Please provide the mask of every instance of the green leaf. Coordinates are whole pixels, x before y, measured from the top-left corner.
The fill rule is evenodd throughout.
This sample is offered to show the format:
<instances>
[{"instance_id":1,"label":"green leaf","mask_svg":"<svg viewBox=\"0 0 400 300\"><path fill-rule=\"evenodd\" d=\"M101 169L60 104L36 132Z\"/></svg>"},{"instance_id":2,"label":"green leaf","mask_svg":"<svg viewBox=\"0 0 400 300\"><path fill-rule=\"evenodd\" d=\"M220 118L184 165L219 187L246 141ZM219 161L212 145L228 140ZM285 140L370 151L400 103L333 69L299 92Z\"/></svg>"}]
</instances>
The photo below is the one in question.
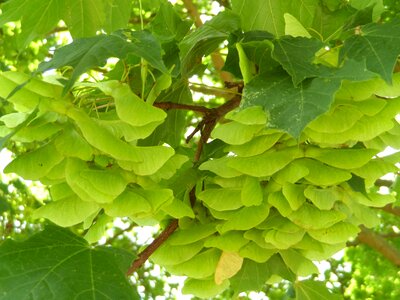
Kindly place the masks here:
<instances>
[{"instance_id":1,"label":"green leaf","mask_svg":"<svg viewBox=\"0 0 400 300\"><path fill-rule=\"evenodd\" d=\"M204 246L207 247L213 247L229 252L238 252L240 248L241 248L249 242L249 240L243 237L243 232L237 231L230 231L221 235L213 235L208 237L205 241Z\"/></svg>"},{"instance_id":2,"label":"green leaf","mask_svg":"<svg viewBox=\"0 0 400 300\"><path fill-rule=\"evenodd\" d=\"M239 272L242 266L243 262L243 257L241 257L238 253L234 252L225 252L224 250L220 256L218 263L216 267L214 278L216 283L219 285L223 283L226 279L228 279L232 277Z\"/></svg>"},{"instance_id":3,"label":"green leaf","mask_svg":"<svg viewBox=\"0 0 400 300\"><path fill-rule=\"evenodd\" d=\"M308 230L308 234L315 239L324 243L331 244L336 244L346 242L347 240L356 236L360 230L358 227L350 223L340 222L328 228L319 229L313 230Z\"/></svg>"},{"instance_id":4,"label":"green leaf","mask_svg":"<svg viewBox=\"0 0 400 300\"><path fill-rule=\"evenodd\" d=\"M150 22L149 27L152 32L157 38L159 40L164 43L169 42L175 40L180 41L185 35L189 30L192 24L189 20L181 20L180 16L175 10L172 4L168 2L162 1L159 9L155 18Z\"/></svg>"},{"instance_id":5,"label":"green leaf","mask_svg":"<svg viewBox=\"0 0 400 300\"><path fill-rule=\"evenodd\" d=\"M324 282L309 280L302 281L295 281L296 300L339 300L344 298L339 295L330 293L326 286Z\"/></svg>"},{"instance_id":6,"label":"green leaf","mask_svg":"<svg viewBox=\"0 0 400 300\"><path fill-rule=\"evenodd\" d=\"M242 175L242 173L238 171L234 168L229 167L228 165L232 160L233 159L227 157L223 157L218 159L209 160L200 165L199 169L202 170L208 170L224 178L233 178Z\"/></svg>"},{"instance_id":7,"label":"green leaf","mask_svg":"<svg viewBox=\"0 0 400 300\"><path fill-rule=\"evenodd\" d=\"M204 280L192 279L190 278L185 280L184 286L182 289L182 294L192 294L198 297L203 298L208 298L213 297L221 293L229 287L229 280L224 281L221 285L217 285L213 279Z\"/></svg>"},{"instance_id":8,"label":"green leaf","mask_svg":"<svg viewBox=\"0 0 400 300\"><path fill-rule=\"evenodd\" d=\"M92 223L89 229L84 236L85 240L92 244L98 242L104 235L107 229L107 225L114 219L104 214L100 214L96 219L93 225Z\"/></svg>"},{"instance_id":9,"label":"green leaf","mask_svg":"<svg viewBox=\"0 0 400 300\"><path fill-rule=\"evenodd\" d=\"M4 170L5 173L16 173L22 177L26 179L37 180L47 175L53 167L62 161L63 157L56 149L55 144L48 144L35 150L31 152L25 153L19 156L6 166Z\"/></svg>"},{"instance_id":10,"label":"green leaf","mask_svg":"<svg viewBox=\"0 0 400 300\"><path fill-rule=\"evenodd\" d=\"M185 36L179 46L182 65L181 66L183 74L188 74L199 60L205 55L212 53L219 45L222 42L227 39L230 33L239 29L240 25L239 26L240 21L238 16L229 11L224 11L216 16L199 28L190 34Z\"/></svg>"},{"instance_id":11,"label":"green leaf","mask_svg":"<svg viewBox=\"0 0 400 300\"><path fill-rule=\"evenodd\" d=\"M152 212L152 207L146 198L135 192L135 189L127 188L123 193L113 200L113 202L104 206L105 211L107 215L114 217L120 217L136 215L144 214Z\"/></svg>"},{"instance_id":12,"label":"green leaf","mask_svg":"<svg viewBox=\"0 0 400 300\"><path fill-rule=\"evenodd\" d=\"M18 37L17 42L19 47L24 48L33 40L39 36L47 35L57 24L62 17L65 9L65 1L59 0L41 1L43 0L11 0L1 5L2 13L0 16L0 27L11 21L16 21L21 20L21 32Z\"/></svg>"},{"instance_id":13,"label":"green leaf","mask_svg":"<svg viewBox=\"0 0 400 300\"><path fill-rule=\"evenodd\" d=\"M323 211L310 204L305 203L301 208L291 214L287 216L292 222L301 227L307 230L312 230L310 229L319 230L323 230L343 220L347 217L344 213L335 210ZM309 221L312 220L312 222Z\"/></svg>"},{"instance_id":14,"label":"green leaf","mask_svg":"<svg viewBox=\"0 0 400 300\"><path fill-rule=\"evenodd\" d=\"M116 109L118 115L121 120L133 126L144 126L153 123L161 124L166 117L166 113L162 110L151 105L141 99L131 91L130 87L126 84L121 83L117 81L108 81L102 82L96 84L105 94L114 97Z\"/></svg>"},{"instance_id":15,"label":"green leaf","mask_svg":"<svg viewBox=\"0 0 400 300\"><path fill-rule=\"evenodd\" d=\"M305 196L304 195L305 186L304 185L288 183L285 183L282 188L282 192L285 197L287 200L292 210L295 211L301 207L306 200Z\"/></svg>"},{"instance_id":16,"label":"green leaf","mask_svg":"<svg viewBox=\"0 0 400 300\"><path fill-rule=\"evenodd\" d=\"M217 138L229 144L234 145L241 145L250 141L254 136L256 134L265 126L261 125L246 125L236 122L230 122L221 125L215 128L212 133L212 138Z\"/></svg>"},{"instance_id":17,"label":"green leaf","mask_svg":"<svg viewBox=\"0 0 400 300\"><path fill-rule=\"evenodd\" d=\"M228 152L229 151L233 152L239 156L244 157L254 156L262 153L268 150L274 146L279 140L283 134L282 132L272 132L274 133L260 135L253 138L248 142L244 144L240 145L230 145L226 148Z\"/></svg>"},{"instance_id":18,"label":"green leaf","mask_svg":"<svg viewBox=\"0 0 400 300\"><path fill-rule=\"evenodd\" d=\"M234 158L228 161L228 166L242 173L255 177L270 176L278 171L284 167L297 157L299 153L297 148L289 148L278 151L269 151L262 154L250 157L240 157Z\"/></svg>"},{"instance_id":19,"label":"green leaf","mask_svg":"<svg viewBox=\"0 0 400 300\"><path fill-rule=\"evenodd\" d=\"M246 206L251 206L255 205L256 206L261 205L261 204L263 200L263 192L259 181L255 178L247 176L241 191L241 202Z\"/></svg>"},{"instance_id":20,"label":"green leaf","mask_svg":"<svg viewBox=\"0 0 400 300\"><path fill-rule=\"evenodd\" d=\"M298 252L296 250L290 249L288 250L280 251L280 254L283 260L286 264L296 275L301 276L307 276L313 274L317 274L318 272L318 268L309 260L303 256Z\"/></svg>"},{"instance_id":21,"label":"green leaf","mask_svg":"<svg viewBox=\"0 0 400 300\"><path fill-rule=\"evenodd\" d=\"M237 209L243 206L240 189L230 189L225 188L221 189L207 189L198 194L197 198L201 200L209 207L218 211L232 210Z\"/></svg>"},{"instance_id":22,"label":"green leaf","mask_svg":"<svg viewBox=\"0 0 400 300\"><path fill-rule=\"evenodd\" d=\"M64 17L65 23L66 23L71 34L75 38L86 37L95 35L97 31L101 29L106 17L106 8L109 9L106 6L107 1L103 0L91 0L87 1L81 0L71 0L66 3L66 9Z\"/></svg>"},{"instance_id":23,"label":"green leaf","mask_svg":"<svg viewBox=\"0 0 400 300\"><path fill-rule=\"evenodd\" d=\"M89 216L99 210L99 206L93 202L82 201L77 195L72 195L50 202L34 211L33 216L35 218L46 218L56 224L60 226L67 227L75 225L82 222Z\"/></svg>"},{"instance_id":24,"label":"green leaf","mask_svg":"<svg viewBox=\"0 0 400 300\"><path fill-rule=\"evenodd\" d=\"M195 216L192 208L188 205L182 201L176 198L174 198L172 202L162 207L162 210L174 218L179 219L184 217L195 218Z\"/></svg>"},{"instance_id":25,"label":"green leaf","mask_svg":"<svg viewBox=\"0 0 400 300\"><path fill-rule=\"evenodd\" d=\"M128 34L132 42L128 42L122 35L100 35L76 40L70 44L56 50L53 59L48 62L42 62L36 72L43 72L50 69L55 69L64 66L70 66L74 68L72 75L64 88L64 93L69 90L80 75L88 71L90 68L104 65L108 57L116 57L122 59L126 58L130 54L136 55L146 60L150 65L159 70L166 73L168 72L162 60L161 54L162 50L160 45L156 39L147 31L135 31Z\"/></svg>"},{"instance_id":26,"label":"green leaf","mask_svg":"<svg viewBox=\"0 0 400 300\"><path fill-rule=\"evenodd\" d=\"M162 265L175 265L180 264L187 261L192 258L202 250L204 242L200 240L194 243L183 245L171 245L168 241L163 243L151 256L150 258L154 263Z\"/></svg>"},{"instance_id":27,"label":"green leaf","mask_svg":"<svg viewBox=\"0 0 400 300\"><path fill-rule=\"evenodd\" d=\"M270 273L270 269L267 267L269 262L263 263L258 263L253 261L249 259L244 259L242 267L240 271L234 277L230 278L231 285L235 292L237 294L241 292L253 290L258 290L262 287L272 274Z\"/></svg>"},{"instance_id":28,"label":"green leaf","mask_svg":"<svg viewBox=\"0 0 400 300\"><path fill-rule=\"evenodd\" d=\"M201 279L206 278L210 276L215 272L219 259L221 255L221 250L215 249L209 249L202 252L198 254L189 260L181 264L171 266L167 266L167 270L172 273L176 275L185 276L189 276L190 278Z\"/></svg>"},{"instance_id":29,"label":"green leaf","mask_svg":"<svg viewBox=\"0 0 400 300\"><path fill-rule=\"evenodd\" d=\"M367 69L378 74L388 83L392 83L392 75L395 64L400 51L400 21L396 19L395 21L382 24L369 24L361 27L360 34L355 35L346 40L340 54L341 58L347 57L355 60L366 59L366 63Z\"/></svg>"},{"instance_id":30,"label":"green leaf","mask_svg":"<svg viewBox=\"0 0 400 300\"><path fill-rule=\"evenodd\" d=\"M172 234L168 240L168 243L174 246L177 245L185 245L193 243L201 240L208 237L216 232L215 224L211 223L206 224L193 224L189 227L184 229L180 229L176 231Z\"/></svg>"},{"instance_id":31,"label":"green leaf","mask_svg":"<svg viewBox=\"0 0 400 300\"><path fill-rule=\"evenodd\" d=\"M52 226L48 226L45 230L22 242L16 242L10 239L0 245L0 268L2 276L0 278L0 293L5 300L23 299L27 297L42 299L98 299L102 298L117 299L141 299L126 277L125 273L133 259L132 255L124 251L112 248L98 247L92 247L83 239L77 236L68 230Z\"/></svg>"},{"instance_id":32,"label":"green leaf","mask_svg":"<svg viewBox=\"0 0 400 300\"><path fill-rule=\"evenodd\" d=\"M132 5L132 1L128 0L110 0L105 2L105 14L106 12L105 21L102 27L109 33L113 32L116 30L127 27L131 13Z\"/></svg>"},{"instance_id":33,"label":"green leaf","mask_svg":"<svg viewBox=\"0 0 400 300\"><path fill-rule=\"evenodd\" d=\"M336 201L342 199L340 191L337 188L333 187L322 189L313 186L309 186L304 190L304 194L307 198L309 200L317 207L322 210L328 210L332 209Z\"/></svg>"},{"instance_id":34,"label":"green leaf","mask_svg":"<svg viewBox=\"0 0 400 300\"><path fill-rule=\"evenodd\" d=\"M258 206L243 207L235 213L224 223L218 228L217 228L220 233L224 233L231 230L247 230L252 228L256 226L266 219L269 213L270 207L268 204L263 204Z\"/></svg>"},{"instance_id":35,"label":"green leaf","mask_svg":"<svg viewBox=\"0 0 400 300\"><path fill-rule=\"evenodd\" d=\"M265 262L272 257L272 256L278 251L274 249L267 249L260 247L257 243L253 242L250 242L240 249L239 253L242 257L251 259L252 260L259 263L263 263Z\"/></svg>"},{"instance_id":36,"label":"green leaf","mask_svg":"<svg viewBox=\"0 0 400 300\"><path fill-rule=\"evenodd\" d=\"M244 94L242 99L244 108L255 105L262 106L269 115L269 126L287 131L289 133L297 138L306 125L318 116L327 111L330 107L334 94L340 87L340 79L317 78L301 82L298 87L294 87L290 76L282 75L271 76L267 78L260 75L252 80L244 89Z\"/></svg>"},{"instance_id":37,"label":"green leaf","mask_svg":"<svg viewBox=\"0 0 400 300\"><path fill-rule=\"evenodd\" d=\"M285 35L287 35L295 37L302 37L311 38L310 34L298 20L293 16L290 14L286 13L284 14L285 24Z\"/></svg>"},{"instance_id":38,"label":"green leaf","mask_svg":"<svg viewBox=\"0 0 400 300\"><path fill-rule=\"evenodd\" d=\"M93 151L90 145L71 127L66 127L62 134L58 136L55 140L55 145L58 152L67 157L76 157L87 161L91 160L93 155Z\"/></svg>"},{"instance_id":39,"label":"green leaf","mask_svg":"<svg viewBox=\"0 0 400 300\"><path fill-rule=\"evenodd\" d=\"M286 36L288 37L283 37L274 41L274 49L271 56L278 61L288 73L292 76L294 85L296 86L305 79L308 78L317 76L319 72L315 64L313 64L316 52L325 46L320 40L302 37L294 37Z\"/></svg>"}]
</instances>

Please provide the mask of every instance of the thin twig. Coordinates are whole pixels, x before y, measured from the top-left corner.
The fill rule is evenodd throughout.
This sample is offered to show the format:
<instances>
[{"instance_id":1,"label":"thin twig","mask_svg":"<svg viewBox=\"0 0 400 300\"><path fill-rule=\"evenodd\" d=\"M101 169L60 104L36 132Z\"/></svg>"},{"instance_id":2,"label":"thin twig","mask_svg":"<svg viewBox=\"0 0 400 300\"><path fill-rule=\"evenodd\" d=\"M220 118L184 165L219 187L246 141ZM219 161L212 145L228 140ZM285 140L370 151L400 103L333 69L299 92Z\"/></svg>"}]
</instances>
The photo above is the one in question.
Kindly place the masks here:
<instances>
[{"instance_id":1,"label":"thin twig","mask_svg":"<svg viewBox=\"0 0 400 300\"><path fill-rule=\"evenodd\" d=\"M189 110L202 113L203 114L207 114L210 109L206 107L202 106L190 105L186 104L182 104L170 102L158 102L154 103L155 108L156 107L167 110L171 109L184 110Z\"/></svg>"}]
</instances>

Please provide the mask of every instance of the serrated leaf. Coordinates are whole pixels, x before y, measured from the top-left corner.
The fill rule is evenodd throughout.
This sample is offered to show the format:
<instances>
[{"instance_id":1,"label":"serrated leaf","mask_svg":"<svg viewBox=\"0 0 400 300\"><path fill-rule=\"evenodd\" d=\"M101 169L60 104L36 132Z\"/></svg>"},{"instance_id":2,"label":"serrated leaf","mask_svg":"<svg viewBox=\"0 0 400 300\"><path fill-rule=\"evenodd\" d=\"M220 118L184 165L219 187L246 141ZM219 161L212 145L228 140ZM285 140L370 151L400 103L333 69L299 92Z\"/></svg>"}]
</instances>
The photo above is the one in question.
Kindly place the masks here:
<instances>
[{"instance_id":1,"label":"serrated leaf","mask_svg":"<svg viewBox=\"0 0 400 300\"><path fill-rule=\"evenodd\" d=\"M129 33L132 42L128 42L126 39L119 35L100 35L76 40L70 44L56 50L53 59L48 62L42 62L36 72L43 72L50 69L55 69L64 66L70 66L74 68L73 72L70 79L64 87L64 93L70 89L79 76L87 71L92 67L104 65L108 57L126 58L129 53L143 58L152 66L163 72L168 72L162 60L161 54L162 50L160 45L156 39L147 31L135 31ZM83 0L74 0L78 2Z\"/></svg>"},{"instance_id":2,"label":"serrated leaf","mask_svg":"<svg viewBox=\"0 0 400 300\"><path fill-rule=\"evenodd\" d=\"M358 227L350 223L343 222L339 222L328 228L308 230L308 234L315 239L324 243L331 244L335 244L342 243L353 237L355 237L360 230Z\"/></svg>"},{"instance_id":3,"label":"serrated leaf","mask_svg":"<svg viewBox=\"0 0 400 300\"><path fill-rule=\"evenodd\" d=\"M36 180L41 178L47 175L53 167L62 161L63 157L56 149L54 144L48 144L35 150L31 152L25 153L19 156L6 166L4 170L5 173L16 173L22 177L26 179Z\"/></svg>"},{"instance_id":4,"label":"serrated leaf","mask_svg":"<svg viewBox=\"0 0 400 300\"><path fill-rule=\"evenodd\" d=\"M334 210L326 211L322 211L310 204L306 203L300 208L291 214L286 217L297 225L309 231L309 230L313 229L317 230L327 228L343 220L347 217L344 213Z\"/></svg>"},{"instance_id":5,"label":"serrated leaf","mask_svg":"<svg viewBox=\"0 0 400 300\"><path fill-rule=\"evenodd\" d=\"M288 37L283 37L274 41L274 49L272 53L272 57L279 62L288 73L292 76L293 84L296 86L305 79L308 78L317 76L319 72L316 65L312 63L315 59L315 53L323 47L323 43L319 40L310 38L298 37L294 37L286 36Z\"/></svg>"},{"instance_id":6,"label":"serrated leaf","mask_svg":"<svg viewBox=\"0 0 400 300\"><path fill-rule=\"evenodd\" d=\"M221 255L217 264L214 277L215 282L217 285L221 285L225 280L230 278L237 274L241 268L243 263L243 259L238 253L232 252L227 252L223 251Z\"/></svg>"},{"instance_id":7,"label":"serrated leaf","mask_svg":"<svg viewBox=\"0 0 400 300\"><path fill-rule=\"evenodd\" d=\"M240 26L240 21L238 16L227 10L219 14L190 34L185 36L185 37L179 45L180 51L182 73L187 74L202 56L209 54L217 48L220 43L227 39L230 33L236 31Z\"/></svg>"},{"instance_id":8,"label":"serrated leaf","mask_svg":"<svg viewBox=\"0 0 400 300\"><path fill-rule=\"evenodd\" d=\"M212 275L216 270L219 259L221 255L221 251L217 249L210 249L202 252L198 254L189 260L181 264L171 266L167 266L167 270L172 273L176 275L185 276L196 279L201 279L206 278Z\"/></svg>"},{"instance_id":9,"label":"serrated leaf","mask_svg":"<svg viewBox=\"0 0 400 300\"><path fill-rule=\"evenodd\" d=\"M45 230L36 234L23 242L16 242L10 239L0 245L0 269L2 275L0 279L0 293L5 300L24 299L29 295L41 299L73 299L79 297L86 299L112 298L125 299L140 299L139 295L130 284L125 273L134 257L128 252L113 248L97 247L92 247L83 239L77 236L68 230L53 226L48 226Z\"/></svg>"},{"instance_id":10,"label":"serrated leaf","mask_svg":"<svg viewBox=\"0 0 400 300\"><path fill-rule=\"evenodd\" d=\"M296 300L339 300L344 298L339 295L330 293L324 282L308 280L304 281L296 281L295 286L296 296Z\"/></svg>"},{"instance_id":11,"label":"serrated leaf","mask_svg":"<svg viewBox=\"0 0 400 300\"><path fill-rule=\"evenodd\" d=\"M3 13L0 16L0 26L11 21L16 21L21 20L21 32L18 37L17 41L18 47L25 48L31 41L39 36L44 36L54 28L62 17L65 9L65 2L61 0L52 0L48 1L34 0L13 0L3 4L1 8Z\"/></svg>"},{"instance_id":12,"label":"serrated leaf","mask_svg":"<svg viewBox=\"0 0 400 300\"><path fill-rule=\"evenodd\" d=\"M186 279L184 285L182 289L182 293L185 294L192 294L198 297L204 298L208 298L213 297L221 293L229 287L229 282L228 280L224 281L221 285L217 285L214 281L214 279L202 280L194 279L188 278L190 279Z\"/></svg>"},{"instance_id":13,"label":"serrated leaf","mask_svg":"<svg viewBox=\"0 0 400 300\"><path fill-rule=\"evenodd\" d=\"M344 45L341 51L341 58L347 57L353 59L358 60L365 57L367 69L378 74L389 84L392 82L392 77L393 69L400 51L399 49L400 43L400 23L396 18L396 20L382 24L368 24L361 27L360 34L355 35L345 40Z\"/></svg>"},{"instance_id":14,"label":"serrated leaf","mask_svg":"<svg viewBox=\"0 0 400 300\"><path fill-rule=\"evenodd\" d=\"M339 89L341 80L337 79L321 78L309 79L302 82L296 88L293 84L290 76L282 74L273 76L265 77L260 75L254 78L244 89L243 100L242 98L244 108L255 105L262 106L269 115L269 126L287 131L289 133L295 137L299 136L304 127L315 118L328 110L333 100L334 93Z\"/></svg>"}]
</instances>

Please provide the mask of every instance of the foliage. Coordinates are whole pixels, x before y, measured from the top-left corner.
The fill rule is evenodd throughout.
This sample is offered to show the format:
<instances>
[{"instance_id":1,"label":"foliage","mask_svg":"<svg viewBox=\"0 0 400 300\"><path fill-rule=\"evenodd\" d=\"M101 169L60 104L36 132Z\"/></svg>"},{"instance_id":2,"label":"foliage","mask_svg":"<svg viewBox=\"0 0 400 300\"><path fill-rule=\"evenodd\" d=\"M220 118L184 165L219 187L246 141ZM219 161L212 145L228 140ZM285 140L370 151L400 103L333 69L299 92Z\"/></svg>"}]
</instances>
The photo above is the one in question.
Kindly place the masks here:
<instances>
[{"instance_id":1,"label":"foliage","mask_svg":"<svg viewBox=\"0 0 400 300\"><path fill-rule=\"evenodd\" d=\"M280 283L289 286L287 296L299 299L341 299L334 286L327 290L324 282L313 280L318 271L314 262L326 259L345 247L347 242L366 233L364 228L378 226L380 219L376 209L396 202L397 190L382 194L374 185L384 174L398 172L399 155L377 156L388 146L400 149L400 125L396 117L400 109L400 76L397 72L400 49L400 18L386 11L382 1L309 0L305 1L252 1L246 0L218 1L226 8L203 25L195 5L190 0L173 5L166 1L117 1L9 0L1 5L0 25L18 28L17 47L27 50L44 39L54 46L63 30L69 32L74 40L67 45L60 46L47 58L29 76L27 68L4 68L0 76L0 96L3 100L0 130L1 144L15 150L17 156L4 170L8 173L15 173L28 180L37 180L49 187L51 199L32 213L32 218L49 220L60 227L51 226L21 242L7 240L0 245L0 295L5 300L23 296L30 298L69 298L84 295L85 299L95 299L99 295L113 299L137 299L139 295L127 278L139 269L149 258L172 274L187 276L182 292L204 298L225 294L234 297L243 292L265 289L265 284ZM160 225L165 229L145 250L127 254L117 242L111 248L96 245L115 218L126 218L133 226ZM195 78L213 80L213 86L195 85ZM183 18L184 7L195 21L196 28ZM192 90L203 93L203 100L192 96ZM104 281L119 289L105 291ZM225 67L221 53L227 53ZM33 276L24 284L27 272ZM60 282L58 276L69 280ZM202 8L209 9L209 1Z\"/></svg>"}]
</instances>

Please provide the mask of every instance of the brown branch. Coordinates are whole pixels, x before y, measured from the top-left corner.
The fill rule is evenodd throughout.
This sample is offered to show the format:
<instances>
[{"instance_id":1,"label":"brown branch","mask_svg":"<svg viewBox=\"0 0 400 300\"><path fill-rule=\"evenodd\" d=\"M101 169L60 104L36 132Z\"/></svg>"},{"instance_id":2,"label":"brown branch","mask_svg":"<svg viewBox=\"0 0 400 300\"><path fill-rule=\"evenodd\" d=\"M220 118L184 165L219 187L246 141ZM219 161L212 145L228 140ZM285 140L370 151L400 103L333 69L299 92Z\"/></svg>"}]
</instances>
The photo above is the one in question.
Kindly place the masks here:
<instances>
[{"instance_id":1,"label":"brown branch","mask_svg":"<svg viewBox=\"0 0 400 300\"><path fill-rule=\"evenodd\" d=\"M395 265L395 266L400 267L400 251L385 240L385 238L375 233L371 230L364 227L365 226L360 226L361 230L357 237L356 241L346 244L349 246L354 246L360 243L367 245L381 254Z\"/></svg>"},{"instance_id":2,"label":"brown branch","mask_svg":"<svg viewBox=\"0 0 400 300\"><path fill-rule=\"evenodd\" d=\"M178 227L178 221L179 220L175 219L165 228L157 238L140 253L138 257L132 264L126 273L127 277L131 275L146 262L149 257L161 246Z\"/></svg>"},{"instance_id":3,"label":"brown branch","mask_svg":"<svg viewBox=\"0 0 400 300\"><path fill-rule=\"evenodd\" d=\"M381 208L384 211L392 214L396 216L400 216L400 207L393 207L392 203L387 205Z\"/></svg>"},{"instance_id":4,"label":"brown branch","mask_svg":"<svg viewBox=\"0 0 400 300\"><path fill-rule=\"evenodd\" d=\"M227 82L231 82L234 80L233 79L232 75L228 72L222 71L222 69L225 63L222 57L219 52L215 52L211 54L211 58L214 66L218 73L222 81ZM184 5L189 15L194 21L195 27L199 27L203 25L203 23L201 19L200 14L197 8L194 4L192 0L183 0Z\"/></svg>"},{"instance_id":5,"label":"brown branch","mask_svg":"<svg viewBox=\"0 0 400 300\"><path fill-rule=\"evenodd\" d=\"M394 183L392 182L394 181L390 180L379 179L375 181L374 185L380 187L382 186L389 187Z\"/></svg>"}]
</instances>

